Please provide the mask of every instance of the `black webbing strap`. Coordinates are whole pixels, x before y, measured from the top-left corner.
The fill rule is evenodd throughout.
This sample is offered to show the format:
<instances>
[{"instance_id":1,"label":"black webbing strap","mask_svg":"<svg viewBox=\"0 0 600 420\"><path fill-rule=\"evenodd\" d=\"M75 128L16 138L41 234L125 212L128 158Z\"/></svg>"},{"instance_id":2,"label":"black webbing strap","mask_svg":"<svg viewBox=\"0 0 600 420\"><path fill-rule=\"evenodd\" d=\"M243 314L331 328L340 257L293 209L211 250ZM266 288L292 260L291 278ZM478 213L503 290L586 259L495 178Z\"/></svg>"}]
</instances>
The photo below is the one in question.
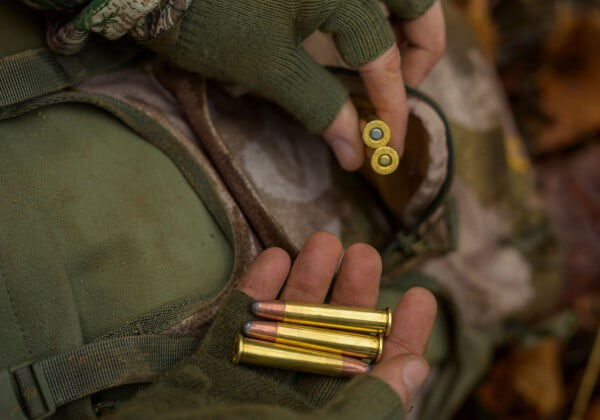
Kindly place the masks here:
<instances>
[{"instance_id":1,"label":"black webbing strap","mask_svg":"<svg viewBox=\"0 0 600 420\"><path fill-rule=\"evenodd\" d=\"M6 414L12 411L16 418L28 418L33 419L42 418L52 414L59 406L103 390L126 384L150 382L153 378L195 351L200 343L200 337L184 337L178 338L159 335L150 336L134 336L112 339L89 344L39 362L21 366L11 370L11 384L0 384L3 393L11 391L6 388L11 388L15 395L10 398L0 398L0 406L5 399L5 404L10 403L11 407L0 407L0 411ZM0 379L7 377L4 372L0 372ZM20 410L16 403L24 409Z\"/></svg>"},{"instance_id":2,"label":"black webbing strap","mask_svg":"<svg viewBox=\"0 0 600 420\"><path fill-rule=\"evenodd\" d=\"M100 40L90 43L79 53L69 56L64 56L54 53L48 49L29 50L0 59L0 107L11 105L57 91L73 85L93 76L119 67L132 59L142 51L141 47L133 44L122 42L109 43Z\"/></svg>"}]
</instances>

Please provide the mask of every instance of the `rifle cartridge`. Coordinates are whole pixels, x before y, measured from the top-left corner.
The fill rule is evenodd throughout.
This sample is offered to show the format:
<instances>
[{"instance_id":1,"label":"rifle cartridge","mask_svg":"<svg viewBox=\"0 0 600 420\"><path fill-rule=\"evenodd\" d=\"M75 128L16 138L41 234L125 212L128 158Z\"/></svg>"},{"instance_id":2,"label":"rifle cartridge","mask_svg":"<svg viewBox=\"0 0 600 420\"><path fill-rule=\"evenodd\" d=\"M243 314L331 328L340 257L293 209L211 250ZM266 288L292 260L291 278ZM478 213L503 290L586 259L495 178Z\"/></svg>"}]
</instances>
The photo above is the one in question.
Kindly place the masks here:
<instances>
[{"instance_id":1,"label":"rifle cartridge","mask_svg":"<svg viewBox=\"0 0 600 420\"><path fill-rule=\"evenodd\" d=\"M382 310L336 305L303 303L278 300L279 301L254 301L252 305L252 312L257 316L282 322L359 332L380 333L387 335L391 332L392 324L392 311L388 308Z\"/></svg>"},{"instance_id":2,"label":"rifle cartridge","mask_svg":"<svg viewBox=\"0 0 600 420\"><path fill-rule=\"evenodd\" d=\"M371 369L371 365L359 360L335 354L269 342L246 338L239 334L233 357L233 364L243 363L318 374L332 376L343 376L348 377L367 372Z\"/></svg>"},{"instance_id":3,"label":"rifle cartridge","mask_svg":"<svg viewBox=\"0 0 600 420\"><path fill-rule=\"evenodd\" d=\"M383 338L381 334L373 335L326 329L278 322L262 321L250 321L244 325L244 334L248 337L270 341L277 343L330 352L363 359L379 360L383 350Z\"/></svg>"}]
</instances>

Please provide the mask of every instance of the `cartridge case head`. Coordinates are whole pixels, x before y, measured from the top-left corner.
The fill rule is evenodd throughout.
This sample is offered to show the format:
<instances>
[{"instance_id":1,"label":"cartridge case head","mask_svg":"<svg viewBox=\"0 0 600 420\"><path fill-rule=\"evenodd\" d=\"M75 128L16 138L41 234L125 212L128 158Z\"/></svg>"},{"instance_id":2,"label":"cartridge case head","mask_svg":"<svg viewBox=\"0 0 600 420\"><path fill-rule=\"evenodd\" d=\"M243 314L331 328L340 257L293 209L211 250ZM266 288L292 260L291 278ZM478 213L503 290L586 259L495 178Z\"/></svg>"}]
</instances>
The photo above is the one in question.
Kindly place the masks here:
<instances>
[{"instance_id":1,"label":"cartridge case head","mask_svg":"<svg viewBox=\"0 0 600 420\"><path fill-rule=\"evenodd\" d=\"M374 120L367 123L363 129L362 134L363 143L368 147L374 149L385 146L389 143L391 136L391 130L388 125L384 122L380 120Z\"/></svg>"},{"instance_id":2,"label":"cartridge case head","mask_svg":"<svg viewBox=\"0 0 600 420\"><path fill-rule=\"evenodd\" d=\"M385 146L387 147L381 147L376 149L371 158L371 165L374 171L382 175L387 175L392 173L398 168L399 162L399 156L395 149Z\"/></svg>"}]
</instances>

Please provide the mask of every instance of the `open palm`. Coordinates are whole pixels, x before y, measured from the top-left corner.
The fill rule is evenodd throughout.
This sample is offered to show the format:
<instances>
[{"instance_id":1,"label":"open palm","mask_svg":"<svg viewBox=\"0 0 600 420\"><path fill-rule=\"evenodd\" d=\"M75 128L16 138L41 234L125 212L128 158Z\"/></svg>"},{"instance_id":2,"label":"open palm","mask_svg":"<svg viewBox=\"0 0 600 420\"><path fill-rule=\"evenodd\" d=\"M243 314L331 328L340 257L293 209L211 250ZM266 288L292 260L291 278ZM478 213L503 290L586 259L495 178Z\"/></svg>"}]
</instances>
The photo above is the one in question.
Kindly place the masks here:
<instances>
[{"instance_id":1,"label":"open palm","mask_svg":"<svg viewBox=\"0 0 600 420\"><path fill-rule=\"evenodd\" d=\"M307 240L293 264L286 252L278 248L271 248L264 251L250 267L240 286L241 291L258 300L272 300L278 298L286 300L315 303L323 303L332 289L328 303L342 305L372 307L376 305L379 292L382 265L380 256L374 248L365 244L354 244L344 251L340 241L332 234L320 232L313 235ZM435 318L436 310L436 300L428 290L421 288L411 288L404 296L394 311L394 320L392 332L385 340L382 358L370 373L384 381L398 394L406 406L427 375L428 366L423 357Z\"/></svg>"}]
</instances>

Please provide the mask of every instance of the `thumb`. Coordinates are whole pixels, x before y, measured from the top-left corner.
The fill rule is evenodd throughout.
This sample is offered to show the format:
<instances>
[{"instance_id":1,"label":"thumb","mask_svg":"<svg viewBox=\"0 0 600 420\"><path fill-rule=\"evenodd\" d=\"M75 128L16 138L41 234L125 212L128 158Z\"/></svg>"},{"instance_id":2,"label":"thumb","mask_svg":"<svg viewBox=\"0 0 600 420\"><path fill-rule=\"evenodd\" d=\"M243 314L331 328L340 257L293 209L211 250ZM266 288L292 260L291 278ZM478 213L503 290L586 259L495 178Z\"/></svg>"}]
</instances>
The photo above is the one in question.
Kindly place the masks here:
<instances>
[{"instance_id":1,"label":"thumb","mask_svg":"<svg viewBox=\"0 0 600 420\"><path fill-rule=\"evenodd\" d=\"M410 404L410 402L421 386L429 373L429 366L425 359L419 356L410 354L404 354L378 363L369 374L377 377L388 384L400 397L407 408Z\"/></svg>"}]
</instances>

